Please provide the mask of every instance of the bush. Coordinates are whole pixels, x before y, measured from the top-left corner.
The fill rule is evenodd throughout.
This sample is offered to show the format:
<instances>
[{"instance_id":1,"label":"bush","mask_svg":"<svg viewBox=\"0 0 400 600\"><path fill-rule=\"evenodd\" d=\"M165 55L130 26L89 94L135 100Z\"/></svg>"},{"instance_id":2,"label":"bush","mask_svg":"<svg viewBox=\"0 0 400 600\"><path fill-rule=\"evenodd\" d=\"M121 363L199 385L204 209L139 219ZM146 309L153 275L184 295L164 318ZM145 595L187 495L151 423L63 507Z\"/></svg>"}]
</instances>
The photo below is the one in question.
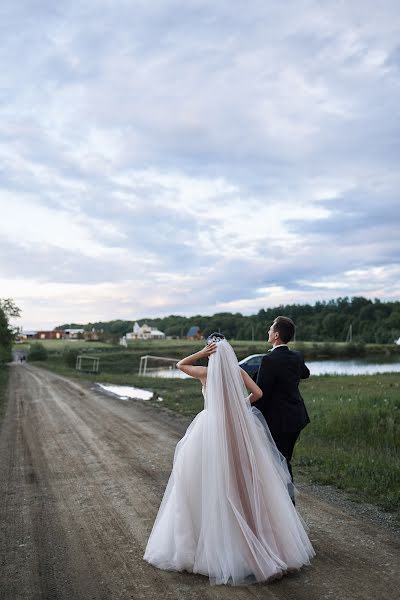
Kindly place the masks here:
<instances>
[{"instance_id":1,"label":"bush","mask_svg":"<svg viewBox=\"0 0 400 600\"><path fill-rule=\"evenodd\" d=\"M365 343L361 342L351 342L347 344L345 348L345 352L346 356L351 357L357 357L364 356L366 352Z\"/></svg>"},{"instance_id":2,"label":"bush","mask_svg":"<svg viewBox=\"0 0 400 600\"><path fill-rule=\"evenodd\" d=\"M47 360L48 356L48 353L46 348L39 342L34 342L30 347L28 358L29 361L43 361Z\"/></svg>"},{"instance_id":3,"label":"bush","mask_svg":"<svg viewBox=\"0 0 400 600\"><path fill-rule=\"evenodd\" d=\"M10 347L0 346L0 366L1 366L12 360L11 351Z\"/></svg>"},{"instance_id":4,"label":"bush","mask_svg":"<svg viewBox=\"0 0 400 600\"><path fill-rule=\"evenodd\" d=\"M79 357L80 351L77 349L67 349L63 354L63 359L66 365L71 368L75 368L76 366L76 362L78 355Z\"/></svg>"}]
</instances>

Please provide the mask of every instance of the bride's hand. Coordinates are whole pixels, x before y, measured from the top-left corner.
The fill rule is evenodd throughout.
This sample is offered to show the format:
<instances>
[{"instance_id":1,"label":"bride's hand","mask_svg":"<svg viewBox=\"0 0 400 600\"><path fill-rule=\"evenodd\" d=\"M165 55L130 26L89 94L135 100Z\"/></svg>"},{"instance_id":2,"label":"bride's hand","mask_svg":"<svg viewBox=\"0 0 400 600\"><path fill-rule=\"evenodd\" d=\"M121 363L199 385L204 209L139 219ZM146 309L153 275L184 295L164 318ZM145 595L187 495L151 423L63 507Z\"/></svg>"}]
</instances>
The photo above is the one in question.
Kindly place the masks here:
<instances>
[{"instance_id":1,"label":"bride's hand","mask_svg":"<svg viewBox=\"0 0 400 600\"><path fill-rule=\"evenodd\" d=\"M216 352L217 348L217 344L214 342L207 344L199 353L199 357L203 358L204 357L209 357L212 353Z\"/></svg>"}]
</instances>

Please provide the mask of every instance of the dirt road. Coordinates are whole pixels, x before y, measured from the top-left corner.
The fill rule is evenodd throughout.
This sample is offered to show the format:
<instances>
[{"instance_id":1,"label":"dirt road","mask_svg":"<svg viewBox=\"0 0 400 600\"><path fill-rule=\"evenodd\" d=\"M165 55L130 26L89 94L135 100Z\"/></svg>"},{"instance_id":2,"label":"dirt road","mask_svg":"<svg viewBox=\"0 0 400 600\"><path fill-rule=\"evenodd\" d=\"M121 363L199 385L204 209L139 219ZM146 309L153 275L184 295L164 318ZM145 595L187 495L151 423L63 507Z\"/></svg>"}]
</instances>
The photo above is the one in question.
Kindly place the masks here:
<instances>
[{"instance_id":1,"label":"dirt road","mask_svg":"<svg viewBox=\"0 0 400 600\"><path fill-rule=\"evenodd\" d=\"M400 588L398 569L399 545L394 533L313 494L305 487L300 497L299 510L310 527L310 536L317 553L312 566L274 583L246 587L210 586L207 578L198 575L158 571L142 560L145 545L170 471L175 444L185 431L188 421L156 409L142 402L125 401L102 395L85 384L79 384L28 365L14 365L11 370L8 408L0 433L0 597L4 600L58 599L73 600L170 598L179 600L210 599L230 600L273 599L311 600L394 600Z\"/></svg>"}]
</instances>

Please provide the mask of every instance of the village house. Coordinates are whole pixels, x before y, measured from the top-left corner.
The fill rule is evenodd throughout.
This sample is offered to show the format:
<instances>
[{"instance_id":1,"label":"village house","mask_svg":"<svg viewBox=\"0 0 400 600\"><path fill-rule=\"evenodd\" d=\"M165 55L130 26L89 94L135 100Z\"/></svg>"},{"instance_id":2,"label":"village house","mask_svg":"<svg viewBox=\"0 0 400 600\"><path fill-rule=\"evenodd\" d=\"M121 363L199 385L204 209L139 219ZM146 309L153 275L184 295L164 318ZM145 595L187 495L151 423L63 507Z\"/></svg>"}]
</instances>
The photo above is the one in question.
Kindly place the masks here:
<instances>
[{"instance_id":1,"label":"village house","mask_svg":"<svg viewBox=\"0 0 400 600\"><path fill-rule=\"evenodd\" d=\"M25 331L19 331L16 336L14 340L18 343L22 343L25 342L29 340L36 339L37 334L38 332L36 331L29 330Z\"/></svg>"},{"instance_id":2,"label":"village house","mask_svg":"<svg viewBox=\"0 0 400 600\"><path fill-rule=\"evenodd\" d=\"M64 331L60 330L54 330L50 331L38 331L36 334L35 339L42 340L58 340L63 339L65 338Z\"/></svg>"},{"instance_id":3,"label":"village house","mask_svg":"<svg viewBox=\"0 0 400 600\"><path fill-rule=\"evenodd\" d=\"M84 329L74 328L64 329L65 337L65 339L83 339L84 335Z\"/></svg>"},{"instance_id":4,"label":"village house","mask_svg":"<svg viewBox=\"0 0 400 600\"><path fill-rule=\"evenodd\" d=\"M188 331L186 335L186 338L192 340L199 340L203 338L203 334L198 326L191 326Z\"/></svg>"},{"instance_id":5,"label":"village house","mask_svg":"<svg viewBox=\"0 0 400 600\"><path fill-rule=\"evenodd\" d=\"M84 331L83 336L85 341L99 341L99 334L96 330L92 329L92 331Z\"/></svg>"},{"instance_id":6,"label":"village house","mask_svg":"<svg viewBox=\"0 0 400 600\"><path fill-rule=\"evenodd\" d=\"M166 338L165 334L156 328L148 326L146 323L141 326L135 321L132 332L128 332L125 337L127 341L135 340L162 339Z\"/></svg>"}]
</instances>

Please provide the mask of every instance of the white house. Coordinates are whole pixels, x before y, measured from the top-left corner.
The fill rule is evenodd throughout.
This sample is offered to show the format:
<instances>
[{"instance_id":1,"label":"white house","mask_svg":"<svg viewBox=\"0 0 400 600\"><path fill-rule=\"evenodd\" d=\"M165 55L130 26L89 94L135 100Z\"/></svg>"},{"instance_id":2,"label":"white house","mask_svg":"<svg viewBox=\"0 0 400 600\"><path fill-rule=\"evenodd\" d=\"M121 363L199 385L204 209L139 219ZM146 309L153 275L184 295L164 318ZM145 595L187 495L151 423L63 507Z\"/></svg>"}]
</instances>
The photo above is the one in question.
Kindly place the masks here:
<instances>
[{"instance_id":1,"label":"white house","mask_svg":"<svg viewBox=\"0 0 400 600\"><path fill-rule=\"evenodd\" d=\"M125 337L127 341L139 339L145 340L150 339L163 339L166 337L165 334L156 328L148 326L146 323L141 326L135 321L132 332L128 332Z\"/></svg>"}]
</instances>

